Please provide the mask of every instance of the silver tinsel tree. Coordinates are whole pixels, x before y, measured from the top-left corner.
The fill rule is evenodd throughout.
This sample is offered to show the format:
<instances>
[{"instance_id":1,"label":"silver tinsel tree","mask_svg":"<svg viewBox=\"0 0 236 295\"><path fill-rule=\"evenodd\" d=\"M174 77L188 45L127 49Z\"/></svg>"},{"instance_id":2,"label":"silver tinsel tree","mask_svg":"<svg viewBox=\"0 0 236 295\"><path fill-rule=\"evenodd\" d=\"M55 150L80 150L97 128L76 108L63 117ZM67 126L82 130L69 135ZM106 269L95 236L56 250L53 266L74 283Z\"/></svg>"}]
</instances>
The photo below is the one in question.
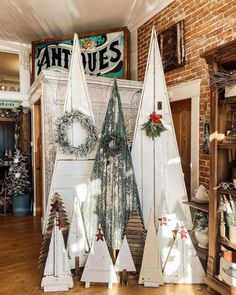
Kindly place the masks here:
<instances>
[{"instance_id":1,"label":"silver tinsel tree","mask_svg":"<svg viewBox=\"0 0 236 295\"><path fill-rule=\"evenodd\" d=\"M8 175L6 179L6 183L8 194L8 195L13 196L21 196L28 192L30 188L29 173L27 167L26 158L21 152L18 148L14 153L13 162L9 169Z\"/></svg>"},{"instance_id":2,"label":"silver tinsel tree","mask_svg":"<svg viewBox=\"0 0 236 295\"><path fill-rule=\"evenodd\" d=\"M86 199L83 212L84 216L87 235L89 244L91 245L99 223L103 229L107 244L114 249L119 249L121 245L126 224L132 211L136 211L140 212L140 208L138 192L133 168L131 156L128 144L123 112L119 93L116 80L115 80L105 117L104 123L96 156L92 172L89 191L89 195Z\"/></svg>"}]
</instances>

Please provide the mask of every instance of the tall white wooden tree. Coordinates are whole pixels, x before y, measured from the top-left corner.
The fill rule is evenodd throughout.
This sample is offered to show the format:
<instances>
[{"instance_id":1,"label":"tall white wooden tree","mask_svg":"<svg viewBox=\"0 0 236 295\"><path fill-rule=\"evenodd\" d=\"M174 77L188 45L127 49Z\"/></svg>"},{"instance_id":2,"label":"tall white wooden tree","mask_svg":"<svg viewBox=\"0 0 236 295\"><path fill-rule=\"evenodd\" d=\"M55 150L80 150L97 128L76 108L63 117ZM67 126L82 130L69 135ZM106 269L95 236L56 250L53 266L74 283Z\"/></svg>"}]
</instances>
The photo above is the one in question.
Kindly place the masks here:
<instances>
[{"instance_id":1,"label":"tall white wooden tree","mask_svg":"<svg viewBox=\"0 0 236 295\"><path fill-rule=\"evenodd\" d=\"M88 132L77 119L79 117L72 119L71 124L66 126L66 131L68 138L64 140L69 142L74 152L72 153L65 150L58 146L51 182L49 196L53 195L56 192L63 194L65 197L64 201L70 222L71 220L73 209L73 201L75 197L79 197L81 204L85 200L87 193L87 189L89 182L89 177L91 173L95 150L95 146L92 151L83 156L75 154L75 150L87 141ZM90 121L94 123L94 118L87 86L78 38L77 34L74 34L73 47L65 99L63 115L72 115L79 111L82 115L87 117ZM46 231L48 216L48 210L46 210L44 217L44 223L43 232ZM71 118L67 117L65 121L70 122ZM48 199L48 208L50 208L50 199ZM57 138L59 139L60 132L57 132Z\"/></svg>"},{"instance_id":2,"label":"tall white wooden tree","mask_svg":"<svg viewBox=\"0 0 236 295\"><path fill-rule=\"evenodd\" d=\"M70 267L72 269L76 268L75 267L75 262L77 256L79 259L79 266L83 267L85 265L87 258L86 250L88 250L83 219L82 218L79 199L75 197L74 203L74 207L72 217L72 219L69 231L67 243L67 249Z\"/></svg>"},{"instance_id":3,"label":"tall white wooden tree","mask_svg":"<svg viewBox=\"0 0 236 295\"><path fill-rule=\"evenodd\" d=\"M150 208L154 208L155 223L157 227L158 219L161 215L161 205L164 199L166 200L168 213L175 215L176 223L172 222L173 229L177 229L177 220L183 220L188 228L192 228L192 221L189 207L182 203L188 200L177 142L174 127L162 62L155 27L153 27L151 37L143 89L138 112L134 134L132 149L132 156L135 173L143 215L145 228L147 228ZM166 130L154 138L148 136L143 129L145 123L151 119L153 112L159 117Z\"/></svg>"},{"instance_id":4,"label":"tall white wooden tree","mask_svg":"<svg viewBox=\"0 0 236 295\"><path fill-rule=\"evenodd\" d=\"M97 234L89 254L81 279L81 281L85 282L85 287L88 288L90 287L90 282L95 282L108 283L108 287L111 288L113 283L118 283L114 267L104 236L102 229L98 228Z\"/></svg>"},{"instance_id":5,"label":"tall white wooden tree","mask_svg":"<svg viewBox=\"0 0 236 295\"><path fill-rule=\"evenodd\" d=\"M169 283L192 283L198 284L203 283L203 279L205 275L203 268L200 261L187 230L186 226L181 223L178 229L175 240L170 252L163 270L164 282Z\"/></svg>"},{"instance_id":6,"label":"tall white wooden tree","mask_svg":"<svg viewBox=\"0 0 236 295\"><path fill-rule=\"evenodd\" d=\"M73 288L74 285L70 269L67 255L62 234L58 217L58 213L57 216L54 220L54 226L50 243L48 256L47 258L41 285L45 292L54 291L66 291L70 288Z\"/></svg>"},{"instance_id":7,"label":"tall white wooden tree","mask_svg":"<svg viewBox=\"0 0 236 295\"><path fill-rule=\"evenodd\" d=\"M156 231L156 230L154 222L154 211L155 210L151 209L149 220L148 228L145 245L144 249L144 253L139 278L139 284L144 284L144 286L154 287L158 287L164 283L163 279L161 263L159 249L157 244Z\"/></svg>"}]
</instances>

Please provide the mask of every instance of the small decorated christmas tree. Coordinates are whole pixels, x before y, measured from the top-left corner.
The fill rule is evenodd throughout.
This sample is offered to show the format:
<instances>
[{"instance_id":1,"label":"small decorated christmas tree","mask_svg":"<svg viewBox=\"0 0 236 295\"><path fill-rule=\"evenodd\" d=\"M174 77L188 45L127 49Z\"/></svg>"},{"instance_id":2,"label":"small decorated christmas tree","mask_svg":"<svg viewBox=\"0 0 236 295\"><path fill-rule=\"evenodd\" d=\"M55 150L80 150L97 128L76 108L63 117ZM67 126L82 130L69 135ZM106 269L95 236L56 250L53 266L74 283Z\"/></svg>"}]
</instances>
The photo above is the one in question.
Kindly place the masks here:
<instances>
[{"instance_id":1,"label":"small decorated christmas tree","mask_svg":"<svg viewBox=\"0 0 236 295\"><path fill-rule=\"evenodd\" d=\"M139 272L142 261L143 254L146 235L146 232L143 224L142 219L139 213L139 211L133 211L131 214L127 224L125 228L125 233L129 246L132 256L137 270Z\"/></svg>"},{"instance_id":2,"label":"small decorated christmas tree","mask_svg":"<svg viewBox=\"0 0 236 295\"><path fill-rule=\"evenodd\" d=\"M88 288L90 287L90 282L97 282L108 283L108 287L112 289L112 283L118 283L113 263L106 243L102 229L99 226L97 234L89 254L83 273L80 281L86 282L85 287Z\"/></svg>"},{"instance_id":3,"label":"small decorated christmas tree","mask_svg":"<svg viewBox=\"0 0 236 295\"><path fill-rule=\"evenodd\" d=\"M29 174L29 172L27 168L26 158L21 152L18 148L15 153L14 152L13 163L9 169L8 175L6 181L8 195L15 197L19 197L25 194L29 191L30 187Z\"/></svg>"},{"instance_id":4,"label":"small decorated christmas tree","mask_svg":"<svg viewBox=\"0 0 236 295\"><path fill-rule=\"evenodd\" d=\"M77 267L77 263L76 263L78 260L78 265L79 267L83 267L85 265L87 258L86 250L87 246L84 224L81 213L79 199L75 197L74 204L73 213L68 236L67 247L68 254L70 266L71 269L75 269Z\"/></svg>"},{"instance_id":5,"label":"small decorated christmas tree","mask_svg":"<svg viewBox=\"0 0 236 295\"><path fill-rule=\"evenodd\" d=\"M169 283L181 283L200 284L204 282L203 277L204 279L205 273L202 266L196 251L193 245L190 237L186 227L182 222L179 222L179 228L176 234L176 237L169 254L163 270L164 282Z\"/></svg>"},{"instance_id":6,"label":"small decorated christmas tree","mask_svg":"<svg viewBox=\"0 0 236 295\"><path fill-rule=\"evenodd\" d=\"M139 279L138 283L148 287L158 287L164 283L163 278L162 269L161 265L160 254L157 243L156 234L156 230L154 220L154 210L152 209L150 213L148 228L144 251L141 268Z\"/></svg>"},{"instance_id":7,"label":"small decorated christmas tree","mask_svg":"<svg viewBox=\"0 0 236 295\"><path fill-rule=\"evenodd\" d=\"M122 243L115 265L115 269L117 272L121 272L121 283L128 284L128 272L136 272L136 269L134 263L129 246L127 240L126 236L125 236Z\"/></svg>"},{"instance_id":8,"label":"small decorated christmas tree","mask_svg":"<svg viewBox=\"0 0 236 295\"><path fill-rule=\"evenodd\" d=\"M66 291L70 288L73 288L74 285L70 269L67 255L61 229L61 221L59 215L57 210L53 222L53 226L52 237L50 242L49 253L47 258L41 285L45 292L54 291Z\"/></svg>"},{"instance_id":9,"label":"small decorated christmas tree","mask_svg":"<svg viewBox=\"0 0 236 295\"><path fill-rule=\"evenodd\" d=\"M51 199L51 207L50 211L48 215L49 216L46 229L43 238L40 254L39 261L38 260L39 267L44 266L45 263L48 255L49 247L52 235L52 231L54 226L54 221L57 214L58 214L58 222L62 231L63 236L65 244L66 244L68 235L69 227L68 217L64 207L64 204L62 196L57 193L55 193Z\"/></svg>"},{"instance_id":10,"label":"small decorated christmas tree","mask_svg":"<svg viewBox=\"0 0 236 295\"><path fill-rule=\"evenodd\" d=\"M163 268L165 264L169 254L171 248L174 242L173 232L172 231L171 224L173 217L174 216L167 213L166 203L164 202L163 201L163 206L161 218L160 216L159 220L159 224L157 236L157 243L159 248L161 260L162 268Z\"/></svg>"}]
</instances>

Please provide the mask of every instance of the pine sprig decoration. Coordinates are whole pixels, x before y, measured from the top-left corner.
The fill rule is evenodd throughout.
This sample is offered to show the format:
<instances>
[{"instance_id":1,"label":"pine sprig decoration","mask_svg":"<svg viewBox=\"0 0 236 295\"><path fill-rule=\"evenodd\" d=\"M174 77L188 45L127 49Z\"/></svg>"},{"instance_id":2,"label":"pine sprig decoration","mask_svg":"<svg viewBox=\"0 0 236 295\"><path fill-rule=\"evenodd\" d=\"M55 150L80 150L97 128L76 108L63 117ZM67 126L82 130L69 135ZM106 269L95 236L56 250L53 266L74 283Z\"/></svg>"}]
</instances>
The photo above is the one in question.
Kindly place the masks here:
<instances>
[{"instance_id":1,"label":"pine sprig decoration","mask_svg":"<svg viewBox=\"0 0 236 295\"><path fill-rule=\"evenodd\" d=\"M8 195L13 196L21 196L28 192L30 189L29 172L27 168L26 157L22 154L20 150L16 150L15 154L14 152L13 162L9 169L8 175L6 179L6 183L8 194Z\"/></svg>"},{"instance_id":2,"label":"pine sprig decoration","mask_svg":"<svg viewBox=\"0 0 236 295\"><path fill-rule=\"evenodd\" d=\"M142 125L142 130L144 130L147 136L152 138L153 141L157 136L161 136L159 135L166 130L166 129L162 123L161 120L163 115L157 114L154 112L149 116L149 120Z\"/></svg>"}]
</instances>

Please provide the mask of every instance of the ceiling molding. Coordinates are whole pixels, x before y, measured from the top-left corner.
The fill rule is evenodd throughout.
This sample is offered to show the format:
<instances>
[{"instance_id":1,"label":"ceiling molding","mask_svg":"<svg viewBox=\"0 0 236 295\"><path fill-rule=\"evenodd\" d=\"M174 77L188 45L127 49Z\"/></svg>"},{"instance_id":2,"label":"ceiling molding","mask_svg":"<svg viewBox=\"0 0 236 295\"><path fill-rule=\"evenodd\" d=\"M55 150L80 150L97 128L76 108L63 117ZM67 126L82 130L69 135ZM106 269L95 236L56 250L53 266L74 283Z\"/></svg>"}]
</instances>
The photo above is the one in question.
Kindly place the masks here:
<instances>
[{"instance_id":1,"label":"ceiling molding","mask_svg":"<svg viewBox=\"0 0 236 295\"><path fill-rule=\"evenodd\" d=\"M154 5L151 6L145 11L141 5L140 9L139 9L137 17L134 17L133 15L131 22L126 24L126 25L130 31L131 32L137 29L147 21L153 17L155 15L172 3L175 0L157 0Z\"/></svg>"}]
</instances>

